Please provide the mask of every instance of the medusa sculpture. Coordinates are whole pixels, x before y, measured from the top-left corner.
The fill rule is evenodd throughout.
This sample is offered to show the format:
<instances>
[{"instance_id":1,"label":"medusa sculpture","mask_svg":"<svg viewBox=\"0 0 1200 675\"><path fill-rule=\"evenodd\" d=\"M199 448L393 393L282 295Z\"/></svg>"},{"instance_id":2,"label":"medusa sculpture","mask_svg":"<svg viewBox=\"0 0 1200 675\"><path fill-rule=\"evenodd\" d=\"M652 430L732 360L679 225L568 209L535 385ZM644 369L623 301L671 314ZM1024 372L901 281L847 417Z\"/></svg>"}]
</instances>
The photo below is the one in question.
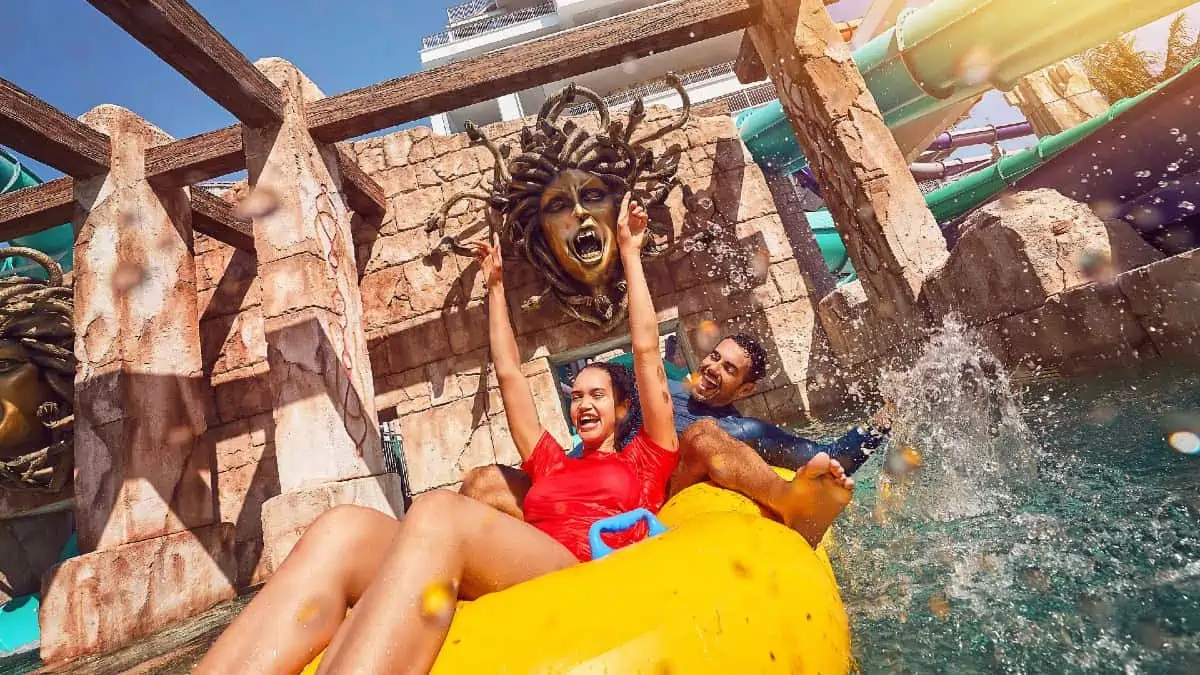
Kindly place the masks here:
<instances>
[{"instance_id":1,"label":"medusa sculpture","mask_svg":"<svg viewBox=\"0 0 1200 675\"><path fill-rule=\"evenodd\" d=\"M571 84L545 101L532 128L522 128L516 153L508 143L498 147L477 125L466 125L471 141L484 144L495 159L490 190L453 194L428 226L443 232L450 209L461 200L475 199L487 202L489 230L500 232L507 254L525 258L547 283L545 291L526 300L525 309L539 305L548 296L558 301L567 315L609 329L623 322L626 312L625 284L616 250L616 228L619 208L626 193L647 207L652 216L651 232L663 235L663 225L653 221L653 215L679 183L676 174L683 148L675 144L657 157L646 144L686 125L690 112L690 100L680 81L672 74L666 80L680 95L684 105L674 121L638 136L647 111L640 97L635 100L624 120L614 120L602 97L584 87ZM558 123L563 111L580 97L593 103L600 119L597 133L590 133L573 120ZM470 252L452 237L443 237L440 248L466 255ZM666 249L652 242L642 254L650 258L661 254Z\"/></svg>"},{"instance_id":2,"label":"medusa sculpture","mask_svg":"<svg viewBox=\"0 0 1200 675\"><path fill-rule=\"evenodd\" d=\"M21 247L0 249L0 259L23 257L38 263L48 271L48 281L16 276L0 279L0 489L58 492L70 482L73 466L73 382L75 367L72 289L64 284L62 268L48 256L37 250Z\"/></svg>"}]
</instances>

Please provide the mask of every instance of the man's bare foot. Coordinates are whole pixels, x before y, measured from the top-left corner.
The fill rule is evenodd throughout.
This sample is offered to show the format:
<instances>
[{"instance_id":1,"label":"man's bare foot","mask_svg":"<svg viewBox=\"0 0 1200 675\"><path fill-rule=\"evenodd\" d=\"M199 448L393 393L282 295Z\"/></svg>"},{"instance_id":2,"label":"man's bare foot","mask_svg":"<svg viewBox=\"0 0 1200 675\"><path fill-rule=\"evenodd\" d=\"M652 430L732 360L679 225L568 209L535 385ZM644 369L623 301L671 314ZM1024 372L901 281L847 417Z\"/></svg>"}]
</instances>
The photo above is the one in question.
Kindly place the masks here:
<instances>
[{"instance_id":1,"label":"man's bare foot","mask_svg":"<svg viewBox=\"0 0 1200 675\"><path fill-rule=\"evenodd\" d=\"M842 466L826 453L820 453L799 470L792 482L784 483L770 505L781 517L784 523L802 535L814 549L818 546L825 532L851 499L854 486L854 480L847 476Z\"/></svg>"}]
</instances>

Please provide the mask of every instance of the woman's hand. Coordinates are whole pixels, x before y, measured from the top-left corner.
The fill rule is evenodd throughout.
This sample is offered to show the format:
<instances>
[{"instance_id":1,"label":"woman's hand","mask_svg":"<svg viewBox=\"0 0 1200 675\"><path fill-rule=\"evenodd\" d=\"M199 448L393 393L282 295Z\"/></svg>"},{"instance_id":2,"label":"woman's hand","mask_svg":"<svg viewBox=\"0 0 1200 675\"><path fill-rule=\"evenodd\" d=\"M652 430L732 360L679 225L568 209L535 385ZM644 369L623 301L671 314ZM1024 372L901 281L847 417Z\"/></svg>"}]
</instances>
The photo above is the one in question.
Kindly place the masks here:
<instances>
[{"instance_id":1,"label":"woman's hand","mask_svg":"<svg viewBox=\"0 0 1200 675\"><path fill-rule=\"evenodd\" d=\"M495 234L491 243L484 241L475 241L468 244L473 250L483 272L485 286L489 289L502 283L503 279L502 256L499 234Z\"/></svg>"},{"instance_id":2,"label":"woman's hand","mask_svg":"<svg viewBox=\"0 0 1200 675\"><path fill-rule=\"evenodd\" d=\"M619 250L623 253L641 253L648 225L648 216L643 206L636 201L631 200L631 193L627 192L622 203L618 220L617 235Z\"/></svg>"}]
</instances>

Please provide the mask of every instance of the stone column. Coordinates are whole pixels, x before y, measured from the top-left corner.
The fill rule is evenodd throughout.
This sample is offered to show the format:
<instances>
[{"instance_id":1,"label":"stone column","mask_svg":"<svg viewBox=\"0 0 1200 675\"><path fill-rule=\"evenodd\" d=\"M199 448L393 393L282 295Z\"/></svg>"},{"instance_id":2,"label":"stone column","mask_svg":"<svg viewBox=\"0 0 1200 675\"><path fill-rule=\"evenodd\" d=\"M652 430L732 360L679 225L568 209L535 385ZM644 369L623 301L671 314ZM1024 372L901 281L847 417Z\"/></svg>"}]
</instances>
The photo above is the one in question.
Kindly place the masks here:
<instances>
[{"instance_id":1,"label":"stone column","mask_svg":"<svg viewBox=\"0 0 1200 675\"><path fill-rule=\"evenodd\" d=\"M82 116L85 123L111 136L113 153L108 174L76 182L75 304L76 404L75 428L77 527L82 556L64 562L45 576L41 611L42 657L48 664L119 647L233 596L233 526L219 523L213 486L214 450L205 440L207 393L202 370L190 205L185 189L156 189L145 179L144 150L172 139L128 111L114 106L101 106Z\"/></svg>"},{"instance_id":2,"label":"stone column","mask_svg":"<svg viewBox=\"0 0 1200 675\"><path fill-rule=\"evenodd\" d=\"M308 133L304 102L324 97L314 84L287 61L271 57L255 64L283 91L286 116L280 125L245 131L244 143L254 206L253 221L259 275L262 281L270 385L274 402L274 437L281 493L263 504L264 549L269 569L275 569L305 528L323 511L339 503L359 503L398 515L403 507L398 475L386 474L374 398L374 387L367 350L349 210L345 204L333 146L318 145Z\"/></svg>"},{"instance_id":3,"label":"stone column","mask_svg":"<svg viewBox=\"0 0 1200 675\"><path fill-rule=\"evenodd\" d=\"M766 181L776 206L794 256L814 296L819 299L836 289L836 281L827 266L806 216L794 183L790 176L772 172L765 172Z\"/></svg>"},{"instance_id":4,"label":"stone column","mask_svg":"<svg viewBox=\"0 0 1200 675\"><path fill-rule=\"evenodd\" d=\"M1033 126L1036 134L1041 137L1060 133L1108 111L1109 104L1103 95L1096 90L1081 65L1069 59L1034 72L1021 78L1013 89L1005 94L1006 101L1021 110Z\"/></svg>"},{"instance_id":5,"label":"stone column","mask_svg":"<svg viewBox=\"0 0 1200 675\"><path fill-rule=\"evenodd\" d=\"M924 323L917 302L924 279L948 257L944 239L875 103L851 57L851 53L820 0L763 0L763 20L748 31L776 86L783 106L822 187L822 194L847 245L848 252L865 287L873 311L893 329L913 338Z\"/></svg>"}]
</instances>

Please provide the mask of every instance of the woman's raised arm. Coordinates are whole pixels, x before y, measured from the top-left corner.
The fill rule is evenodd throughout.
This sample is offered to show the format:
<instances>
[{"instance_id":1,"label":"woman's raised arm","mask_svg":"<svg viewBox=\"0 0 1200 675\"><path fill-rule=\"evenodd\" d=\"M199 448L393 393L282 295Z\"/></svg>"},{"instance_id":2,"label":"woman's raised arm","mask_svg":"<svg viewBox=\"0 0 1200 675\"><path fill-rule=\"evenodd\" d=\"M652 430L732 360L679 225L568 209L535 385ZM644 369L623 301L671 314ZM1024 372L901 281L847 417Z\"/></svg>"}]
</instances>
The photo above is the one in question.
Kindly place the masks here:
<instances>
[{"instance_id":1,"label":"woman's raised arm","mask_svg":"<svg viewBox=\"0 0 1200 675\"><path fill-rule=\"evenodd\" d=\"M489 337L493 365L496 371L507 420L513 440L522 460L529 459L543 433L529 383L520 370L520 360L518 347L509 316L503 281L501 249L498 235L494 235L493 243L481 242L471 242L480 262L488 292Z\"/></svg>"},{"instance_id":2,"label":"woman's raised arm","mask_svg":"<svg viewBox=\"0 0 1200 675\"><path fill-rule=\"evenodd\" d=\"M642 265L641 253L648 221L644 208L627 195L621 209L618 224L618 243L627 286L628 309L636 382L642 409L644 430L657 445L672 451L678 449L674 418L674 409L659 349L657 317Z\"/></svg>"}]
</instances>

